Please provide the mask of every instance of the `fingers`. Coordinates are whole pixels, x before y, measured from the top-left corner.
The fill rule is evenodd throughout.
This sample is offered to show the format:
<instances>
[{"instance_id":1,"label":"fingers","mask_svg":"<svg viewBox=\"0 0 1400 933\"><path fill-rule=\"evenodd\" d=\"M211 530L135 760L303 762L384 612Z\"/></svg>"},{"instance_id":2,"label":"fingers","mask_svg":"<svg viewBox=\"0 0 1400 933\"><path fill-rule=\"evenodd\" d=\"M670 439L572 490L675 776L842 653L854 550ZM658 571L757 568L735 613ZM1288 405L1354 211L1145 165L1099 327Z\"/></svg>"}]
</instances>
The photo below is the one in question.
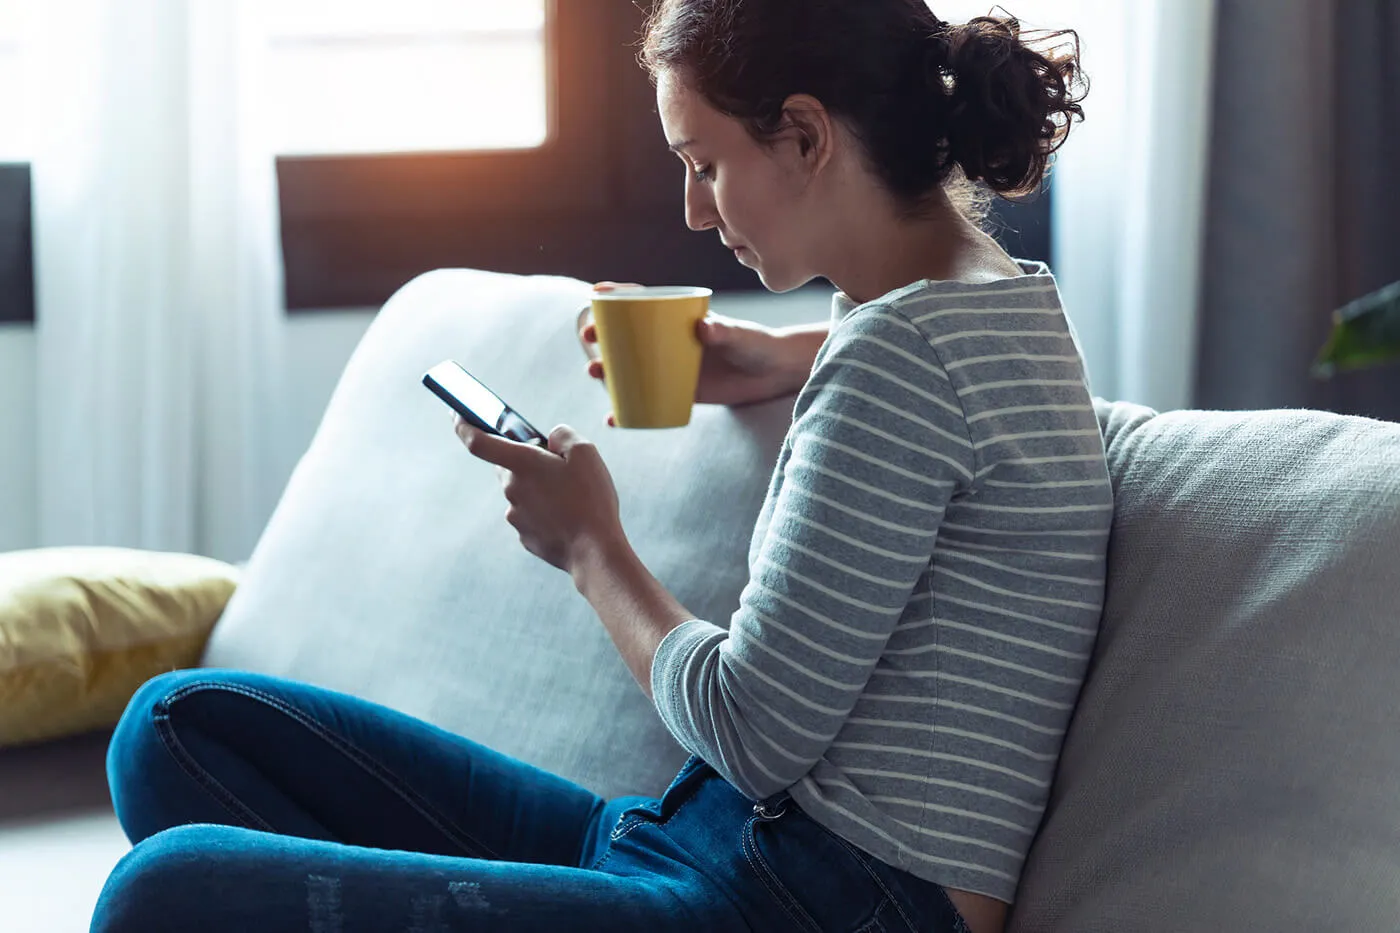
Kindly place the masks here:
<instances>
[{"instance_id":1,"label":"fingers","mask_svg":"<svg viewBox=\"0 0 1400 933\"><path fill-rule=\"evenodd\" d=\"M533 444L520 443L476 429L458 416L455 422L455 433L474 457L501 468L512 471L524 468L539 461L535 459L545 452Z\"/></svg>"},{"instance_id":2,"label":"fingers","mask_svg":"<svg viewBox=\"0 0 1400 933\"><path fill-rule=\"evenodd\" d=\"M604 293L623 288L637 288L642 287L636 283L621 283L610 281L604 281L595 284L593 288L595 292Z\"/></svg>"},{"instance_id":3,"label":"fingers","mask_svg":"<svg viewBox=\"0 0 1400 933\"><path fill-rule=\"evenodd\" d=\"M588 319L589 323L582 323L585 319L581 318L578 333L580 344L587 358L592 362L600 362L602 354L598 341L597 327Z\"/></svg>"},{"instance_id":4,"label":"fingers","mask_svg":"<svg viewBox=\"0 0 1400 933\"><path fill-rule=\"evenodd\" d=\"M696 334L701 343L708 346L722 344L729 335L731 331L728 325L724 320L713 315L709 315L697 322Z\"/></svg>"},{"instance_id":5,"label":"fingers","mask_svg":"<svg viewBox=\"0 0 1400 933\"><path fill-rule=\"evenodd\" d=\"M605 381L603 364L599 361L592 361L587 368L587 373L589 377L600 381ZM617 427L614 414L610 412L606 418L607 427Z\"/></svg>"}]
</instances>

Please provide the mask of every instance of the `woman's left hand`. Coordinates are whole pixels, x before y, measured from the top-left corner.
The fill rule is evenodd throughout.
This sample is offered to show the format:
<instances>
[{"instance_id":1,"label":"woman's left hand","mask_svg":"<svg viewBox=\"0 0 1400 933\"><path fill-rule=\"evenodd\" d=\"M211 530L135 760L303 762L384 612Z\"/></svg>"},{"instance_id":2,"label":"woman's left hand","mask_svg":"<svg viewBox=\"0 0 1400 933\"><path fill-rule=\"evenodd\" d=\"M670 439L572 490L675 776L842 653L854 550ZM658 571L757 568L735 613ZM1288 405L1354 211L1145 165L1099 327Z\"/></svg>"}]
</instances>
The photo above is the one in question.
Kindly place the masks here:
<instances>
[{"instance_id":1,"label":"woman's left hand","mask_svg":"<svg viewBox=\"0 0 1400 933\"><path fill-rule=\"evenodd\" d=\"M458 416L455 431L472 456L495 465L509 506L505 518L518 531L521 543L531 553L571 575L577 559L589 548L606 548L626 539L620 520L618 497L611 476L595 446L566 425L555 428L550 434L548 451L536 445L516 442L475 429Z\"/></svg>"}]
</instances>

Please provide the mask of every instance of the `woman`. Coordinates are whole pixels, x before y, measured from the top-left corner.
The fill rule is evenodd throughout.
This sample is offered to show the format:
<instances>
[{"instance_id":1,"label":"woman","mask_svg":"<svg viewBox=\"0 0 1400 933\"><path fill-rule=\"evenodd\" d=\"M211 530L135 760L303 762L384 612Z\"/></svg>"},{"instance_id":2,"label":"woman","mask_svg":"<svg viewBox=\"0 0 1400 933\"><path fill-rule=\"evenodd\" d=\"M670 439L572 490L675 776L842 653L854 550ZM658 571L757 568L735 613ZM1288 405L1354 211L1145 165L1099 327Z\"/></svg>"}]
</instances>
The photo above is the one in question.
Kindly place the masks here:
<instances>
[{"instance_id":1,"label":"woman","mask_svg":"<svg viewBox=\"0 0 1400 933\"><path fill-rule=\"evenodd\" d=\"M553 431L548 451L457 428L470 453L499 466L512 524L529 551L572 575L677 740L694 754L662 798L610 800L387 709L305 685L234 672L183 672L152 680L133 700L113 740L109 768L117 813L136 846L111 877L94 921L94 930L771 930L1001 931L1037 824L1097 629L1112 504L1102 446L1077 347L1047 269L1014 261L977 227L968 179L1005 194L1035 188L1075 114L1075 60L1029 49L1012 20L985 18L950 27L913 0L664 0L648 25L643 60L655 79L663 130L686 170L686 222L716 234L775 291L825 276L838 287L830 326L776 331L715 317L699 325L706 352L698 401L741 405L801 389L750 551L751 581L727 630L691 616L645 568L627 543L610 477L595 448L565 426Z\"/></svg>"}]
</instances>

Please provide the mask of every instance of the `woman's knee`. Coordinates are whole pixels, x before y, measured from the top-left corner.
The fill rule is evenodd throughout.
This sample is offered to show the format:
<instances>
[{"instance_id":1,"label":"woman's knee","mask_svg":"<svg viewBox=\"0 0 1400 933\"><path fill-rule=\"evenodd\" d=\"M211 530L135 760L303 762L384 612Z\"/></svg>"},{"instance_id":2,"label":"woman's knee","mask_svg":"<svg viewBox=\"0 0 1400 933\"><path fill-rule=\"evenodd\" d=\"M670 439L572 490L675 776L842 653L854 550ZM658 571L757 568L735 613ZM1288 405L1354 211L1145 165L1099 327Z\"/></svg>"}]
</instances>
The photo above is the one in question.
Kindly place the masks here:
<instances>
[{"instance_id":1,"label":"woman's knee","mask_svg":"<svg viewBox=\"0 0 1400 933\"><path fill-rule=\"evenodd\" d=\"M191 824L166 829L140 842L116 865L104 886L92 920L91 933L159 933L197 929L210 933L222 930L217 898L229 894L216 868L217 853L245 844L249 830L219 825Z\"/></svg>"},{"instance_id":2,"label":"woman's knee","mask_svg":"<svg viewBox=\"0 0 1400 933\"><path fill-rule=\"evenodd\" d=\"M129 838L135 843L167 827L169 823L156 812L169 791L171 781L182 782L186 779L168 746L168 709L173 697L191 684L222 679L227 673L194 669L168 672L150 679L136 691L119 720L107 749L106 765L109 788L118 819Z\"/></svg>"},{"instance_id":3,"label":"woman's knee","mask_svg":"<svg viewBox=\"0 0 1400 933\"><path fill-rule=\"evenodd\" d=\"M191 679L194 671L181 670L164 673L145 682L131 698L118 722L108 747L106 763L110 783L114 792L130 778L138 777L148 769L152 752L158 750L161 744L156 727L157 708L163 705L170 695Z\"/></svg>"}]
</instances>

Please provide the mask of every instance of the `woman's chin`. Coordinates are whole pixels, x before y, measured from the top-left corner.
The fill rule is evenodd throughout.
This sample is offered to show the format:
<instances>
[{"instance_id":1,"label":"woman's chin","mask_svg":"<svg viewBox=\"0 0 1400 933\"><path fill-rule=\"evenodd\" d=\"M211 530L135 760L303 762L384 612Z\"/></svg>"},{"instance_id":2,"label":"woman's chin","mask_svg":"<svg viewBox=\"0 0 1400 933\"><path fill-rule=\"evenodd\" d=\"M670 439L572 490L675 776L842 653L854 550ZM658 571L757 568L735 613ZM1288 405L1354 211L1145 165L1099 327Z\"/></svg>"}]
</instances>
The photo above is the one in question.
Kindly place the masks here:
<instances>
[{"instance_id":1,"label":"woman's chin","mask_svg":"<svg viewBox=\"0 0 1400 933\"><path fill-rule=\"evenodd\" d=\"M757 254L747 247L736 250L736 259L742 265L754 271L758 276L766 290L776 293L791 291L810 282L813 276L801 277L785 271L776 270L766 266Z\"/></svg>"},{"instance_id":2,"label":"woman's chin","mask_svg":"<svg viewBox=\"0 0 1400 933\"><path fill-rule=\"evenodd\" d=\"M811 277L802 277L789 274L785 275L771 272L757 265L749 267L754 269L765 289L774 293L785 293L801 287L811 281Z\"/></svg>"}]
</instances>

